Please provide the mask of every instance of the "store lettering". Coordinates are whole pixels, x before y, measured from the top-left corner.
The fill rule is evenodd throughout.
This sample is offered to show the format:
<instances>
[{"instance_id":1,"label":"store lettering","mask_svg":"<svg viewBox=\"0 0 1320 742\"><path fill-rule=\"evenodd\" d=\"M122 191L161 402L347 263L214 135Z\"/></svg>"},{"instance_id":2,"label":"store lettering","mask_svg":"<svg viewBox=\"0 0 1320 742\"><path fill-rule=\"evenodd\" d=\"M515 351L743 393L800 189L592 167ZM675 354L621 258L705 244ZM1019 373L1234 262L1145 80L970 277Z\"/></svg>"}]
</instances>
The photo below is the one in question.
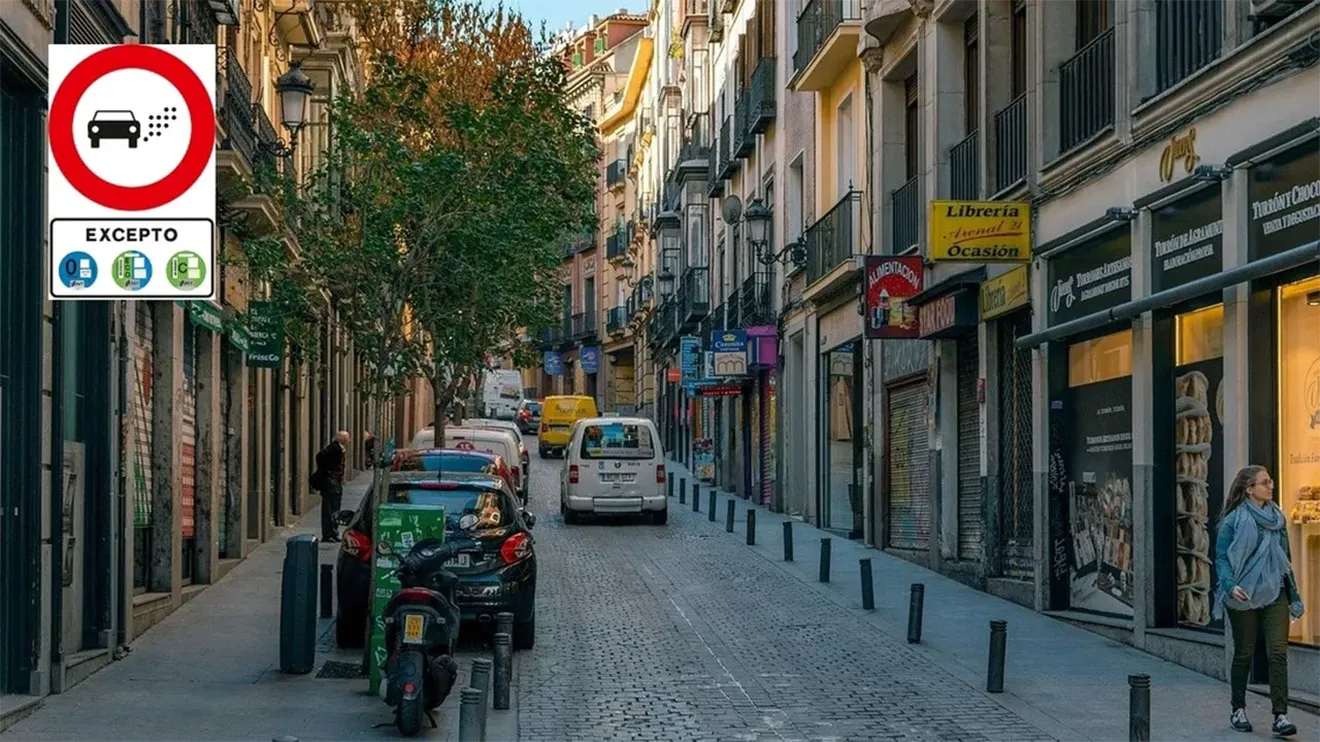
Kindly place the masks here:
<instances>
[{"instance_id":1,"label":"store lettering","mask_svg":"<svg viewBox=\"0 0 1320 742\"><path fill-rule=\"evenodd\" d=\"M956 298L953 294L936 300L919 308L919 325L923 336L932 334L953 327L956 321Z\"/></svg>"},{"instance_id":2,"label":"store lettering","mask_svg":"<svg viewBox=\"0 0 1320 742\"><path fill-rule=\"evenodd\" d=\"M905 263L897 261L885 261L876 265L869 277L869 285L874 285L887 276L896 274L911 286L920 286L921 278Z\"/></svg>"},{"instance_id":3,"label":"store lettering","mask_svg":"<svg viewBox=\"0 0 1320 742\"><path fill-rule=\"evenodd\" d=\"M1264 235L1270 235L1320 218L1320 203L1307 203L1320 200L1320 179L1312 182L1299 185L1285 191L1279 192L1268 198L1251 204L1253 220L1259 220L1295 207L1300 207L1295 210L1265 222L1261 228Z\"/></svg>"},{"instance_id":4,"label":"store lettering","mask_svg":"<svg viewBox=\"0 0 1320 742\"><path fill-rule=\"evenodd\" d=\"M1200 161L1200 157L1195 150L1196 128L1192 128L1183 136L1172 136L1162 153L1159 166L1159 175L1161 182L1169 182L1173 180L1176 164L1181 160L1186 174L1191 174Z\"/></svg>"},{"instance_id":5,"label":"store lettering","mask_svg":"<svg viewBox=\"0 0 1320 742\"><path fill-rule=\"evenodd\" d=\"M1018 246L975 246L953 245L948 249L948 256L956 258L1005 259L1022 257L1023 249ZM997 235L1003 234L1001 230L985 230ZM968 233L982 230L967 230Z\"/></svg>"},{"instance_id":6,"label":"store lettering","mask_svg":"<svg viewBox=\"0 0 1320 742\"><path fill-rule=\"evenodd\" d=\"M1075 304L1074 285L1074 276L1067 279L1058 279L1055 285L1051 290L1050 299L1051 311L1057 313L1062 305L1067 308L1071 308Z\"/></svg>"}]
</instances>

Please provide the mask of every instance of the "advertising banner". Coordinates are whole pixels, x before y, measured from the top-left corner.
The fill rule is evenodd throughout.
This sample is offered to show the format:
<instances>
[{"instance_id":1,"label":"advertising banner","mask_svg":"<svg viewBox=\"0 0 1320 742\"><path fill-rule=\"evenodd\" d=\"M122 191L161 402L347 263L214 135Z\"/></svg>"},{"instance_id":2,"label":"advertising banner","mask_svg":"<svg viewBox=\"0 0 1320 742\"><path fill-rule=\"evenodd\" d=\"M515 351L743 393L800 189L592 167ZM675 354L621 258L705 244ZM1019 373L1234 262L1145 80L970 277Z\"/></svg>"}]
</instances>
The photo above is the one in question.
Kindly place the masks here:
<instances>
[{"instance_id":1,"label":"advertising banner","mask_svg":"<svg viewBox=\"0 0 1320 742\"><path fill-rule=\"evenodd\" d=\"M278 369L281 364L284 347L283 318L278 312L276 306L270 302L252 301L249 305L249 326L250 344L246 362L249 367Z\"/></svg>"},{"instance_id":2,"label":"advertising banner","mask_svg":"<svg viewBox=\"0 0 1320 742\"><path fill-rule=\"evenodd\" d=\"M928 240L930 260L938 262L1013 263L1030 262L1032 247L1030 204L1022 202L932 201L929 207L929 229Z\"/></svg>"},{"instance_id":3,"label":"advertising banner","mask_svg":"<svg viewBox=\"0 0 1320 742\"><path fill-rule=\"evenodd\" d=\"M376 526L372 544L388 543L397 555L406 555L415 543L430 538L444 539L445 525L445 510L441 507L395 503L377 505ZM372 604L372 625L369 645L369 694L380 693L381 670L386 658L388 649L385 644L384 619L383 613L391 597L402 588L393 572L398 566L398 559L373 553L374 574Z\"/></svg>"},{"instance_id":4,"label":"advertising banner","mask_svg":"<svg viewBox=\"0 0 1320 742\"><path fill-rule=\"evenodd\" d=\"M583 373L588 374L597 374L599 367L599 361L600 351L599 346L582 346L579 351L579 359Z\"/></svg>"},{"instance_id":5,"label":"advertising banner","mask_svg":"<svg viewBox=\"0 0 1320 742\"><path fill-rule=\"evenodd\" d=\"M700 339L694 336L685 336L680 339L680 354L681 380L685 389L691 394L699 377L700 371L700 365L701 343Z\"/></svg>"},{"instance_id":6,"label":"advertising banner","mask_svg":"<svg viewBox=\"0 0 1320 742\"><path fill-rule=\"evenodd\" d=\"M730 330L716 331L712 336L712 346L715 377L743 376L747 374L747 360L746 356L747 334L745 330Z\"/></svg>"},{"instance_id":7,"label":"advertising banner","mask_svg":"<svg viewBox=\"0 0 1320 742\"><path fill-rule=\"evenodd\" d=\"M908 302L923 290L923 259L918 256L893 257L867 256L866 261L866 278L865 297L867 318L864 336L869 339L913 339L919 336L917 309Z\"/></svg>"},{"instance_id":8,"label":"advertising banner","mask_svg":"<svg viewBox=\"0 0 1320 742\"><path fill-rule=\"evenodd\" d=\"M563 360L561 354L556 351L545 351L544 356L543 365L546 375L558 376L563 374Z\"/></svg>"},{"instance_id":9,"label":"advertising banner","mask_svg":"<svg viewBox=\"0 0 1320 742\"><path fill-rule=\"evenodd\" d=\"M1132 377L1121 378L1073 387L1069 392L1064 451L1066 487L1069 509L1071 539L1070 606L1074 609L1125 617L1132 617L1134 599L1132 535Z\"/></svg>"},{"instance_id":10,"label":"advertising banner","mask_svg":"<svg viewBox=\"0 0 1320 742\"><path fill-rule=\"evenodd\" d=\"M699 480L710 483L714 482L715 474L714 449L714 442L711 437L697 438L694 442L694 473Z\"/></svg>"},{"instance_id":11,"label":"advertising banner","mask_svg":"<svg viewBox=\"0 0 1320 742\"><path fill-rule=\"evenodd\" d=\"M987 320L1002 316L1020 307L1025 306L1030 302L1030 280L1029 265L1021 265L981 285L980 292L980 311L982 320Z\"/></svg>"}]
</instances>

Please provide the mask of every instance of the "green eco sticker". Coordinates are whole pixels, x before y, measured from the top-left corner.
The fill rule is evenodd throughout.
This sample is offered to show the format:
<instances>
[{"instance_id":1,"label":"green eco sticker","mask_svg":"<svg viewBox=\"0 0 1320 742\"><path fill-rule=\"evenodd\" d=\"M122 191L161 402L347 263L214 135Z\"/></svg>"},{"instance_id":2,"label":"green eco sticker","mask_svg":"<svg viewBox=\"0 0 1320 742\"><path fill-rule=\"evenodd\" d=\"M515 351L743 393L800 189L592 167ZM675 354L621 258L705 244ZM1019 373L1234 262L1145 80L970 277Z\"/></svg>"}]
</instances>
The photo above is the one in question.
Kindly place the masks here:
<instances>
[{"instance_id":1,"label":"green eco sticker","mask_svg":"<svg viewBox=\"0 0 1320 742\"><path fill-rule=\"evenodd\" d=\"M166 275L169 283L177 289L184 290L191 290L202 286L206 275L207 266L201 256L191 251L180 251L171 257L168 262Z\"/></svg>"}]
</instances>

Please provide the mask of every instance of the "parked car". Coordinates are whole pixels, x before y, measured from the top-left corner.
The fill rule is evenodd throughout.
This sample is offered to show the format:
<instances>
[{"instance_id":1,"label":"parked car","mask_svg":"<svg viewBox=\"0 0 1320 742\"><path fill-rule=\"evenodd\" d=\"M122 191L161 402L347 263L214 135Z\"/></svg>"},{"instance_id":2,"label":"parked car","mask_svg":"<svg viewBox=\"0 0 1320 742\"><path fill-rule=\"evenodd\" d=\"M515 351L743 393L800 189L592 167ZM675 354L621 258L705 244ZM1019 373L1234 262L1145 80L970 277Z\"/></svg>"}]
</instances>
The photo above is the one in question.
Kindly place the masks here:
<instances>
[{"instance_id":1,"label":"parked car","mask_svg":"<svg viewBox=\"0 0 1320 742\"><path fill-rule=\"evenodd\" d=\"M538 453L543 458L549 458L552 452L562 456L568 445L574 423L583 419L597 417L599 413L594 398L587 396L551 396L545 398L543 407L538 439Z\"/></svg>"},{"instance_id":2,"label":"parked car","mask_svg":"<svg viewBox=\"0 0 1320 742\"><path fill-rule=\"evenodd\" d=\"M510 432L517 440L524 481L528 481L530 470L530 456L520 429L518 425L512 421L488 419L472 419L464 421L464 426L483 429L503 430Z\"/></svg>"},{"instance_id":3,"label":"parked car","mask_svg":"<svg viewBox=\"0 0 1320 742\"><path fill-rule=\"evenodd\" d=\"M522 433L528 435L535 435L538 431L541 420L542 403L537 400L522 400L516 414L515 421Z\"/></svg>"},{"instance_id":4,"label":"parked car","mask_svg":"<svg viewBox=\"0 0 1320 742\"><path fill-rule=\"evenodd\" d=\"M561 474L561 514L567 524L577 523L580 514L648 514L654 524L665 524L667 520L666 468L659 435L654 423L647 419L634 417L596 417L580 421L574 426L565 465Z\"/></svg>"},{"instance_id":5,"label":"parked car","mask_svg":"<svg viewBox=\"0 0 1320 742\"><path fill-rule=\"evenodd\" d=\"M444 474L441 478L430 472L392 473L387 492L387 502L444 506L446 513L445 539L460 537L477 542L473 548L457 555L448 568L461 579L455 595L465 623L490 624L498 613L508 611L515 615L513 642L516 649L531 649L535 642L535 603L537 563L531 534L536 518L519 506L515 494L502 478L486 474ZM362 647L369 613L368 597L371 579L375 510L370 489L354 511L342 510L334 518L345 527L336 566L338 611L336 637L340 647Z\"/></svg>"},{"instance_id":6,"label":"parked car","mask_svg":"<svg viewBox=\"0 0 1320 742\"><path fill-rule=\"evenodd\" d=\"M485 474L503 477L509 484L511 489L516 491L519 478L515 476L510 463L502 455L474 450L446 449L409 449L396 452L392 465L392 472L406 472L417 471L462 474Z\"/></svg>"},{"instance_id":7,"label":"parked car","mask_svg":"<svg viewBox=\"0 0 1320 742\"><path fill-rule=\"evenodd\" d=\"M439 443L435 439L435 430L432 425L416 433L410 448L417 449L441 448L474 451L482 451L503 456L507 462L521 462L520 435L514 430L461 426L445 427L445 441ZM516 466L512 468L514 476L514 490L525 502L528 494L528 467Z\"/></svg>"}]
</instances>

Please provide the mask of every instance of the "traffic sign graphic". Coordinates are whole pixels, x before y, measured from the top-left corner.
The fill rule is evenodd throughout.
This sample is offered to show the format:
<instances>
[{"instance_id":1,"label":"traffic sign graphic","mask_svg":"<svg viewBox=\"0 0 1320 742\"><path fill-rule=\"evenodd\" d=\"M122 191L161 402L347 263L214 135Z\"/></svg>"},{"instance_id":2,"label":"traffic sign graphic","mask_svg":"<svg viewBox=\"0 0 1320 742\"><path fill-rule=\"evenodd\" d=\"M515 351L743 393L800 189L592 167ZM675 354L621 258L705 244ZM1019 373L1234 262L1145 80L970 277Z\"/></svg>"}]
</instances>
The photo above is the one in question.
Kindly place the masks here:
<instances>
[{"instance_id":1,"label":"traffic sign graphic","mask_svg":"<svg viewBox=\"0 0 1320 742\"><path fill-rule=\"evenodd\" d=\"M49 103L48 208L51 250L50 296L54 299L161 298L207 299L215 296L215 47L211 45L131 45L52 45L48 48L51 97ZM114 280L95 281L75 276L66 279L65 258L74 252L85 253L92 266L102 265ZM125 263L123 256L131 254L138 263Z\"/></svg>"}]
</instances>

